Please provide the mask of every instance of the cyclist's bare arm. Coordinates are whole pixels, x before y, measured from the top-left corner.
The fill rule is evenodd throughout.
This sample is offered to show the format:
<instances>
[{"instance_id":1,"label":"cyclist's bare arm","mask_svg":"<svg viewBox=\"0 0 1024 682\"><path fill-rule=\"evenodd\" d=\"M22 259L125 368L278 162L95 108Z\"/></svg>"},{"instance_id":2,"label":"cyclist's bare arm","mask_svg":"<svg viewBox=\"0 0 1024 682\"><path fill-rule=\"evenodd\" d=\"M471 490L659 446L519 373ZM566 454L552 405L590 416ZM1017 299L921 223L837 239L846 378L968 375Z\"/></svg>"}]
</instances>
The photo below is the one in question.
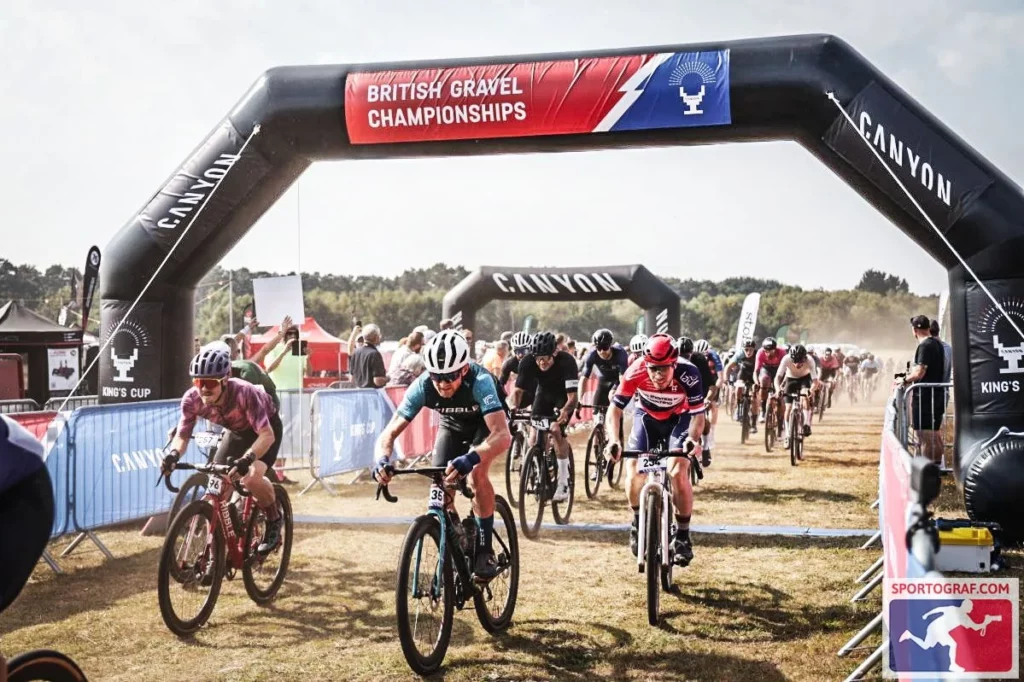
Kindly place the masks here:
<instances>
[{"instance_id":1,"label":"cyclist's bare arm","mask_svg":"<svg viewBox=\"0 0 1024 682\"><path fill-rule=\"evenodd\" d=\"M568 393L568 399L559 416L559 421L565 424L568 424L579 401L577 392Z\"/></svg>"},{"instance_id":2,"label":"cyclist's bare arm","mask_svg":"<svg viewBox=\"0 0 1024 682\"><path fill-rule=\"evenodd\" d=\"M692 415L689 427L689 438L699 445L701 442L701 438L703 433L705 421L705 413L702 409L699 413Z\"/></svg>"},{"instance_id":3,"label":"cyclist's bare arm","mask_svg":"<svg viewBox=\"0 0 1024 682\"><path fill-rule=\"evenodd\" d=\"M410 422L400 415L396 413L384 429L378 439L375 445L375 460L385 457L391 458L393 454L393 448L395 440L401 435L408 426Z\"/></svg>"},{"instance_id":4,"label":"cyclist's bare arm","mask_svg":"<svg viewBox=\"0 0 1024 682\"><path fill-rule=\"evenodd\" d=\"M510 409L514 410L518 409L524 392L520 387L514 387L512 393L507 399L507 403Z\"/></svg>"},{"instance_id":5,"label":"cyclist's bare arm","mask_svg":"<svg viewBox=\"0 0 1024 682\"><path fill-rule=\"evenodd\" d=\"M610 432L611 443L619 445L621 450L621 443L619 443L618 436L622 427L623 413L622 409L613 401L608 409L607 416Z\"/></svg>"},{"instance_id":6,"label":"cyclist's bare arm","mask_svg":"<svg viewBox=\"0 0 1024 682\"><path fill-rule=\"evenodd\" d=\"M482 443L474 448L481 459L481 464L490 462L498 455L506 452L510 446L512 438L504 412L498 411L485 415L484 420L489 430L489 435Z\"/></svg>"},{"instance_id":7,"label":"cyclist's bare arm","mask_svg":"<svg viewBox=\"0 0 1024 682\"><path fill-rule=\"evenodd\" d=\"M250 446L249 450L253 453L256 459L261 458L270 448L274 443L276 439L272 428L268 423L264 428L257 432L257 438L254 443Z\"/></svg>"}]
</instances>

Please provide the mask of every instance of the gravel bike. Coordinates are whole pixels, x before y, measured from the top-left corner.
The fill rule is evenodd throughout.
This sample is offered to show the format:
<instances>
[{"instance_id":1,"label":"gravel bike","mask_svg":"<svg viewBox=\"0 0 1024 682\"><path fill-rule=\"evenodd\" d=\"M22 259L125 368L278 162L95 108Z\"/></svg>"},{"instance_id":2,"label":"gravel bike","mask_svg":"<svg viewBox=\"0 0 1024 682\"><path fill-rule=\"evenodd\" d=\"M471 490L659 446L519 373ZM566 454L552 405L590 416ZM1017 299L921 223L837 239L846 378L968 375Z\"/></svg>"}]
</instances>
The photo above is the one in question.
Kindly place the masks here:
<instances>
[{"instance_id":1,"label":"gravel bike","mask_svg":"<svg viewBox=\"0 0 1024 682\"><path fill-rule=\"evenodd\" d=\"M87 682L87 678L76 662L66 655L56 651L41 649L22 653L7 661L7 682ZM0 657L0 674L4 663L2 657Z\"/></svg>"},{"instance_id":2,"label":"gravel bike","mask_svg":"<svg viewBox=\"0 0 1024 682\"><path fill-rule=\"evenodd\" d=\"M539 534L545 506L550 501L555 522L563 526L569 522L575 495L575 472L573 455L570 447L566 444L569 449L568 468L569 495L567 500L563 502L553 501L558 481L558 462L555 444L551 429L562 427L553 416L549 417L531 416L530 425L538 434L538 442L529 449L523 464L521 477L518 504L520 522L524 535L530 539L536 539Z\"/></svg>"},{"instance_id":3,"label":"gravel bike","mask_svg":"<svg viewBox=\"0 0 1024 682\"><path fill-rule=\"evenodd\" d=\"M603 479L607 478L609 486L616 489L621 481L622 473L622 466L607 456L606 450L608 443L606 424L606 418L608 406L598 406L586 404L582 404L577 407L577 418L581 409L592 409L594 417L594 425L587 441L585 460L585 489L588 499L595 499L598 493Z\"/></svg>"},{"instance_id":4,"label":"gravel bike","mask_svg":"<svg viewBox=\"0 0 1024 682\"><path fill-rule=\"evenodd\" d=\"M272 483L282 520L281 539L277 546L266 553L259 551L266 529L266 515L236 477L235 465L191 464L179 461L175 465L176 469L194 470L208 475L204 497L184 506L170 524L161 553L158 571L158 597L161 614L166 625L176 636L185 637L194 633L206 623L212 614L224 577L232 580L240 569L247 594L256 604L265 605L274 599L287 575L293 538L293 520L290 499L282 485ZM177 493L168 476L160 475L171 493Z\"/></svg>"},{"instance_id":5,"label":"gravel bike","mask_svg":"<svg viewBox=\"0 0 1024 682\"><path fill-rule=\"evenodd\" d=\"M475 496L461 476L455 485L445 482L446 466L397 470L387 467L390 476L417 474L431 479L427 513L416 518L406 534L400 554L396 587L396 613L401 647L406 660L414 672L420 675L429 675L440 668L450 643L455 609L461 610L472 599L477 616L484 629L491 634L503 631L510 625L518 594L519 566L518 538L511 506L500 496L495 495L494 526L492 538L498 569L497 575L489 580L481 580L472 573L478 544L476 522L473 514L461 521L454 504L454 490L458 489L466 497L471 499ZM389 502L398 502L385 485L378 484L377 499L382 495Z\"/></svg>"},{"instance_id":6,"label":"gravel bike","mask_svg":"<svg viewBox=\"0 0 1024 682\"><path fill-rule=\"evenodd\" d=\"M507 498L510 505L514 507L518 504L517 496L519 492L522 467L529 440L529 431L528 426L530 418L530 409L520 409L511 411L509 422L509 426L512 437L512 441L506 456L505 478Z\"/></svg>"}]
</instances>

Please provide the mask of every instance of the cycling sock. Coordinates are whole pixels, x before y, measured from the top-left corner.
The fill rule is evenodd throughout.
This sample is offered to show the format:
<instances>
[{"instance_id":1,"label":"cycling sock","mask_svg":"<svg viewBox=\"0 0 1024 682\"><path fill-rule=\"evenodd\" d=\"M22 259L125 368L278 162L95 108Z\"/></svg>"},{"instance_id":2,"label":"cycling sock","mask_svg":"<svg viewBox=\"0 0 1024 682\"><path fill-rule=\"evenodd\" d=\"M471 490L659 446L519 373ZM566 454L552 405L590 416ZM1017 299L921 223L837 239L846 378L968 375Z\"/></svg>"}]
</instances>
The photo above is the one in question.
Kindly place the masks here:
<instances>
[{"instance_id":1,"label":"cycling sock","mask_svg":"<svg viewBox=\"0 0 1024 682\"><path fill-rule=\"evenodd\" d=\"M633 513L634 513L633 524L634 528L639 526L639 506L636 507L632 507Z\"/></svg>"},{"instance_id":2,"label":"cycling sock","mask_svg":"<svg viewBox=\"0 0 1024 682\"><path fill-rule=\"evenodd\" d=\"M689 538L689 529L691 517L690 515L685 516L675 515L676 525L676 536L682 538Z\"/></svg>"},{"instance_id":3,"label":"cycling sock","mask_svg":"<svg viewBox=\"0 0 1024 682\"><path fill-rule=\"evenodd\" d=\"M559 484L563 484L568 481L569 473L569 461L567 457L566 459L558 459L558 480Z\"/></svg>"},{"instance_id":4,"label":"cycling sock","mask_svg":"<svg viewBox=\"0 0 1024 682\"><path fill-rule=\"evenodd\" d=\"M486 517L475 517L479 533L478 537L479 547L491 552L494 521L493 515Z\"/></svg>"},{"instance_id":5,"label":"cycling sock","mask_svg":"<svg viewBox=\"0 0 1024 682\"><path fill-rule=\"evenodd\" d=\"M715 450L715 434L713 429L707 437L707 449L711 450Z\"/></svg>"}]
</instances>

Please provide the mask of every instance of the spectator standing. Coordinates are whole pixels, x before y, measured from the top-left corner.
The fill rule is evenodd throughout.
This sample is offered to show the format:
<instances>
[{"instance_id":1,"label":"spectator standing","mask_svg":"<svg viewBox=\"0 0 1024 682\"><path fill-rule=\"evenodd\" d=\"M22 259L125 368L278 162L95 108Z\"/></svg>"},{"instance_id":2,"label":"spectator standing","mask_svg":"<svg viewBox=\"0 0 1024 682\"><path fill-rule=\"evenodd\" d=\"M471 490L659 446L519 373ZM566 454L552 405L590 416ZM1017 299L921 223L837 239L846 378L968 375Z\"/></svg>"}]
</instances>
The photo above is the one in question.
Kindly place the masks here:
<instances>
[{"instance_id":1,"label":"spectator standing","mask_svg":"<svg viewBox=\"0 0 1024 682\"><path fill-rule=\"evenodd\" d=\"M941 466L944 448L940 428L944 417L945 403L944 389L923 388L914 391L912 407L912 426L916 430L922 456L930 457L931 461ZM931 321L923 314L911 318L912 331L918 343L913 366L905 378L905 384L919 383L932 384L943 383L945 356L941 343L930 334Z\"/></svg>"},{"instance_id":2,"label":"spectator standing","mask_svg":"<svg viewBox=\"0 0 1024 682\"><path fill-rule=\"evenodd\" d=\"M275 347L265 354L267 373L273 381L278 390L301 390L303 386L303 377L310 376L310 368L308 355L299 354L301 350L300 335L298 326L291 325L286 328L283 323L274 342Z\"/></svg>"},{"instance_id":3,"label":"spectator standing","mask_svg":"<svg viewBox=\"0 0 1024 682\"><path fill-rule=\"evenodd\" d=\"M938 341L942 346L944 354L943 377L942 381L948 384L951 380L952 358L952 349L950 344L941 340L940 335L940 326L937 320L932 319L930 325L929 330L930 336Z\"/></svg>"},{"instance_id":4,"label":"spectator standing","mask_svg":"<svg viewBox=\"0 0 1024 682\"><path fill-rule=\"evenodd\" d=\"M393 353L387 373L389 377L392 377L398 372L406 358L412 355L421 353L424 341L423 332L413 331L406 339L404 344L400 345L398 349Z\"/></svg>"},{"instance_id":5,"label":"spectator standing","mask_svg":"<svg viewBox=\"0 0 1024 682\"><path fill-rule=\"evenodd\" d=\"M501 340L496 343L494 347L485 354L482 364L488 371L496 377L500 377L503 364L508 359L510 351L508 341Z\"/></svg>"},{"instance_id":6,"label":"spectator standing","mask_svg":"<svg viewBox=\"0 0 1024 682\"><path fill-rule=\"evenodd\" d=\"M365 343L349 357L349 368L355 388L375 388L384 386L388 380L384 360L377 347L381 339L381 333L379 327L374 324L369 324L361 331Z\"/></svg>"},{"instance_id":7,"label":"spectator standing","mask_svg":"<svg viewBox=\"0 0 1024 682\"><path fill-rule=\"evenodd\" d=\"M418 353L413 353L406 356L402 363L394 373L389 373L387 386L409 386L425 369L425 364L422 355Z\"/></svg>"}]
</instances>

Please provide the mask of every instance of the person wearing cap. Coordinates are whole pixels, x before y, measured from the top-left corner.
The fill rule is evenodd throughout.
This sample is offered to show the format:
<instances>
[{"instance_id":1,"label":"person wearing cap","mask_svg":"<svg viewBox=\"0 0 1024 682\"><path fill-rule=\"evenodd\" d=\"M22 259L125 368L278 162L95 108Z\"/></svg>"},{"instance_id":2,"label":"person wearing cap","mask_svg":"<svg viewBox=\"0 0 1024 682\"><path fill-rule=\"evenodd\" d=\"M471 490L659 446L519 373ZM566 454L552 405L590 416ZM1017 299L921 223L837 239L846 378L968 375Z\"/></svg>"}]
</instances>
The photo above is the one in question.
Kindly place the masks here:
<instances>
[{"instance_id":1,"label":"person wearing cap","mask_svg":"<svg viewBox=\"0 0 1024 682\"><path fill-rule=\"evenodd\" d=\"M940 429L943 420L945 408L945 391L941 388L937 389L923 386L913 392L913 401L911 409L912 425L916 432L921 454L941 467L944 449ZM918 342L913 366L903 380L906 385L915 383L928 384L942 384L944 376L945 353L940 342L930 334L931 321L924 315L917 315L910 320L913 333Z\"/></svg>"}]
</instances>

